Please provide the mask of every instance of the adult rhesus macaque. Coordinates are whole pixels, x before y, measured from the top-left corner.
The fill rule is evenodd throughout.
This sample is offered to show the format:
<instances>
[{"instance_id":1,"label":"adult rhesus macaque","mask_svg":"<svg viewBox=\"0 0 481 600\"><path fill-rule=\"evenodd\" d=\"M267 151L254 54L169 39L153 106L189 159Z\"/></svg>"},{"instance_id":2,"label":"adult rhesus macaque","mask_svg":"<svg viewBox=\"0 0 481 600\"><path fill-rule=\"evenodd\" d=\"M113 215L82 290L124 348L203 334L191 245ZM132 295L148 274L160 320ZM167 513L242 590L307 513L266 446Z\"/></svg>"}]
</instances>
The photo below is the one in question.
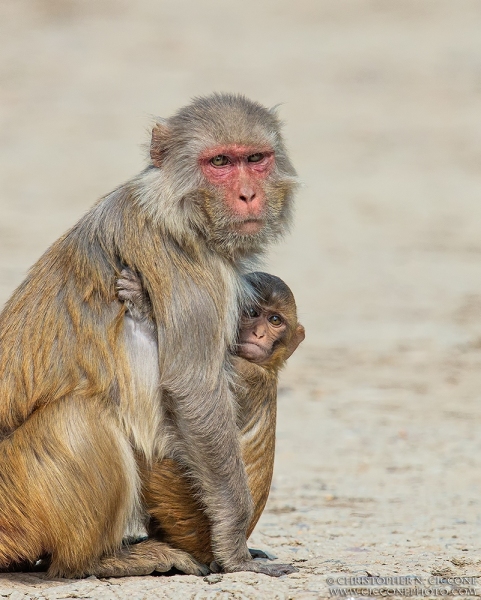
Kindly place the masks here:
<instances>
[{"instance_id":1,"label":"adult rhesus macaque","mask_svg":"<svg viewBox=\"0 0 481 600\"><path fill-rule=\"evenodd\" d=\"M238 405L237 425L239 429L242 455L254 504L254 512L247 530L247 538L251 534L265 506L271 485L274 460L278 371L305 337L303 326L298 323L296 305L292 292L282 280L274 276L260 272L246 275L245 279L256 292L257 302L245 308L240 324L235 356L233 362L237 377L236 394ZM210 564L214 559L211 542L209 521L203 511L201 491L196 488L188 470L171 458L165 458L144 468L142 493L152 519L149 528L151 533L174 547L188 552L201 563ZM140 279L131 271L125 268L117 284L119 297L129 308L127 317L137 322L139 335L155 336L155 327L151 315L151 304L147 294L142 290Z\"/></svg>"},{"instance_id":2,"label":"adult rhesus macaque","mask_svg":"<svg viewBox=\"0 0 481 600\"><path fill-rule=\"evenodd\" d=\"M280 237L288 226L296 178L281 137L279 120L273 112L239 95L215 95L199 99L153 127L149 167L102 199L36 263L0 314L0 569L49 555L51 576L111 576L143 574L177 568L188 573L204 573L207 569L186 553L154 539L123 549L120 542L144 519L138 458L148 464L169 454L184 464L200 491L210 525L214 560L227 572L249 570L275 575L291 571L292 567L252 561L245 540L254 509L242 457L230 384L233 376L229 350L235 342L239 313L252 291L242 276L269 244ZM152 303L157 335L155 342L140 336L124 317L125 308L116 298L115 283L125 265L139 274Z\"/></svg>"}]
</instances>

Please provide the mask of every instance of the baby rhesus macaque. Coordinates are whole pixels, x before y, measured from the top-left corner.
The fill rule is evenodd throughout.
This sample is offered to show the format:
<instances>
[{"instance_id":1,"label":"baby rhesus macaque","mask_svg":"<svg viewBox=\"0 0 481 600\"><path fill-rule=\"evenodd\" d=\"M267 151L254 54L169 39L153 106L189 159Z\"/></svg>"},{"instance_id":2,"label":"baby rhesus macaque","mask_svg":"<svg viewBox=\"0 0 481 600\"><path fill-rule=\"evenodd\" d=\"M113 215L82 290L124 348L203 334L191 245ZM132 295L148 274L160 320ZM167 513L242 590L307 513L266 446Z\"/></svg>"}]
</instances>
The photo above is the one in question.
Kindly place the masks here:
<instances>
[{"instance_id":1,"label":"baby rhesus macaque","mask_svg":"<svg viewBox=\"0 0 481 600\"><path fill-rule=\"evenodd\" d=\"M255 508L247 534L251 534L265 506L271 485L274 461L278 372L305 337L304 327L298 323L294 297L288 286L279 277L256 271L245 276L257 296L258 301L245 309L239 326L238 341L232 360L237 377L235 384L235 394L238 405L237 419L243 459ZM210 564L214 559L211 545L210 524L204 510L202 497L187 468L173 455L151 465L142 465L143 497L150 518L149 531L150 535L190 554L201 563ZM143 289L139 277L128 269L124 269L117 283L118 296L128 307L127 317L132 319L147 332L155 333L155 325L151 317L149 297ZM263 556L263 552L251 551L254 556Z\"/></svg>"}]
</instances>

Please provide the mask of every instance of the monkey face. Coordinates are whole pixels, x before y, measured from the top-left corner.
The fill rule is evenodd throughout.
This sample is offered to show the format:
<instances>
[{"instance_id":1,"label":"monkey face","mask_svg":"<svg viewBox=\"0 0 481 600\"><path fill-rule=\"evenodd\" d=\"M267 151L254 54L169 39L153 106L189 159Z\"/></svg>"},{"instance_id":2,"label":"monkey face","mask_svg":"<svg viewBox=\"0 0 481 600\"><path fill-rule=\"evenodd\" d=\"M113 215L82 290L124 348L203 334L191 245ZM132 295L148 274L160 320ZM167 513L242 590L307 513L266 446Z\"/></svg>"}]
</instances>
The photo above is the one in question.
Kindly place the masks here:
<instances>
[{"instance_id":1,"label":"monkey face","mask_svg":"<svg viewBox=\"0 0 481 600\"><path fill-rule=\"evenodd\" d=\"M225 204L225 209L231 216L231 231L246 235L256 234L262 229L266 216L266 204L265 181L272 171L274 164L274 153L271 147L265 146L260 147L232 144L212 147L201 154L199 161L203 175L211 186L220 192Z\"/></svg>"},{"instance_id":2,"label":"monkey face","mask_svg":"<svg viewBox=\"0 0 481 600\"><path fill-rule=\"evenodd\" d=\"M262 252L267 245L279 239L286 231L291 221L292 201L297 184L296 173L288 157L281 134L281 124L274 109L269 110L238 95L215 94L208 98L199 98L169 119L160 121L153 127L150 153L153 167L160 171L146 170L156 187L149 208L184 248L188 239L193 248L199 243L199 236L206 240L209 249L235 261L241 258Z\"/></svg>"},{"instance_id":3,"label":"monkey face","mask_svg":"<svg viewBox=\"0 0 481 600\"><path fill-rule=\"evenodd\" d=\"M257 306L248 308L243 315L241 322L237 352L239 356L257 364L262 364L270 359L277 343L281 342L285 337L287 330L287 322L281 313L274 310L270 307Z\"/></svg>"},{"instance_id":4,"label":"monkey face","mask_svg":"<svg viewBox=\"0 0 481 600\"><path fill-rule=\"evenodd\" d=\"M297 321L297 313L295 300L291 290L280 278L263 272L255 272L244 275L245 280L252 288L254 295L258 299L256 305L251 305L244 309L239 328L237 350L239 356L257 364L268 370L279 369L283 363L296 349L305 337L304 327Z\"/></svg>"}]
</instances>

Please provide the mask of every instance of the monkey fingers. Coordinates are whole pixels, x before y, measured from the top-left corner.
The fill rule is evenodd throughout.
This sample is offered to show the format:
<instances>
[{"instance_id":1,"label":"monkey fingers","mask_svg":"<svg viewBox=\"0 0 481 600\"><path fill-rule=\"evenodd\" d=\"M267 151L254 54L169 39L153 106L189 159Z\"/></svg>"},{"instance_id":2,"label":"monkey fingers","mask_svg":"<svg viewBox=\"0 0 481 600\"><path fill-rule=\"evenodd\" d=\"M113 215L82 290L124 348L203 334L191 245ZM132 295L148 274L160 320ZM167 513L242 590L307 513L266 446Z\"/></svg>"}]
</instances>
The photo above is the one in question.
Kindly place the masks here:
<instances>
[{"instance_id":1,"label":"monkey fingers","mask_svg":"<svg viewBox=\"0 0 481 600\"><path fill-rule=\"evenodd\" d=\"M131 317L139 321L148 320L152 322L149 328L151 330L153 326L152 306L147 292L143 289L141 280L139 275L129 268L126 267L122 269L120 276L116 281L116 289L118 300L126 305Z\"/></svg>"},{"instance_id":2,"label":"monkey fingers","mask_svg":"<svg viewBox=\"0 0 481 600\"><path fill-rule=\"evenodd\" d=\"M208 567L200 563L184 551L175 549L164 543L154 540L148 540L129 547L123 547L116 555L106 557L101 560L97 567L92 570L90 574L99 577L141 576L151 574L155 572L165 573L174 568L184 573L194 575L206 575L210 572Z\"/></svg>"},{"instance_id":3,"label":"monkey fingers","mask_svg":"<svg viewBox=\"0 0 481 600\"><path fill-rule=\"evenodd\" d=\"M122 270L119 278L116 282L116 288L119 300L123 302L128 301L140 303L143 299L143 293L141 281L138 275L133 271L127 267Z\"/></svg>"}]
</instances>

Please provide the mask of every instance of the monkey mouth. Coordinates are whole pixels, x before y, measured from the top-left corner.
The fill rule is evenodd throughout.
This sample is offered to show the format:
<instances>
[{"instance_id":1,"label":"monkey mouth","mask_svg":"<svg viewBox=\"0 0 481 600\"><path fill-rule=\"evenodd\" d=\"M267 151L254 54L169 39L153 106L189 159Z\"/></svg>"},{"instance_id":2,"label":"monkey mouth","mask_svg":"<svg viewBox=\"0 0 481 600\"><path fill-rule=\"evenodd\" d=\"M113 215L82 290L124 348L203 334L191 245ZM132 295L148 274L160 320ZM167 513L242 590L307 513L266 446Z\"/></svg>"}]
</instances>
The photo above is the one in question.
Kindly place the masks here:
<instances>
[{"instance_id":1,"label":"monkey mouth","mask_svg":"<svg viewBox=\"0 0 481 600\"><path fill-rule=\"evenodd\" d=\"M237 232L246 235L252 235L257 233L261 230L264 225L264 220L260 219L251 218L235 223L234 227Z\"/></svg>"},{"instance_id":2,"label":"monkey mouth","mask_svg":"<svg viewBox=\"0 0 481 600\"><path fill-rule=\"evenodd\" d=\"M264 360L268 354L267 350L263 347L253 342L241 342L237 345L237 349L236 353L243 358L254 362L258 362Z\"/></svg>"}]
</instances>

